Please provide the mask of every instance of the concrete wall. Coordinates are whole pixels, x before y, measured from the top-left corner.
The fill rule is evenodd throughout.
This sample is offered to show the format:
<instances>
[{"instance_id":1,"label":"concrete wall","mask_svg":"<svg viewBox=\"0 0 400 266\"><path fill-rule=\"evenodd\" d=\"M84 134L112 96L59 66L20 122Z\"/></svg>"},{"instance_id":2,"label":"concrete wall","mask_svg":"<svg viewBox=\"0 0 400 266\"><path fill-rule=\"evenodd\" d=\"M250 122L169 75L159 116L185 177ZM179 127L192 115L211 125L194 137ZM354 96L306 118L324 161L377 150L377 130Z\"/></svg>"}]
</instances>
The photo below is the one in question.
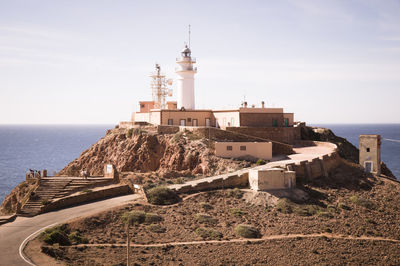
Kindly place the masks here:
<instances>
[{"instance_id":1,"label":"concrete wall","mask_svg":"<svg viewBox=\"0 0 400 266\"><path fill-rule=\"evenodd\" d=\"M215 111L213 114L215 118L216 124L212 125L215 127L219 127L223 129L225 129L227 127L239 127L240 125L240 118L239 113L236 109L236 111Z\"/></svg>"},{"instance_id":2,"label":"concrete wall","mask_svg":"<svg viewBox=\"0 0 400 266\"><path fill-rule=\"evenodd\" d=\"M288 119L289 123L289 124L290 127L294 126L294 113L284 113L283 116L284 114L284 119Z\"/></svg>"},{"instance_id":3,"label":"concrete wall","mask_svg":"<svg viewBox=\"0 0 400 266\"><path fill-rule=\"evenodd\" d=\"M233 132L247 135L261 138L274 141L290 144L294 144L296 141L301 139L301 127L275 127L277 128L271 127L227 127L225 130Z\"/></svg>"},{"instance_id":4,"label":"concrete wall","mask_svg":"<svg viewBox=\"0 0 400 266\"><path fill-rule=\"evenodd\" d=\"M272 160L272 142L215 142L215 151L216 155L225 158L242 158L251 157L257 159ZM240 149L244 147L244 150ZM227 148L230 147L230 149Z\"/></svg>"},{"instance_id":5,"label":"concrete wall","mask_svg":"<svg viewBox=\"0 0 400 266\"><path fill-rule=\"evenodd\" d=\"M198 125L202 127L206 126L206 118L210 119L210 126L214 126L215 124L215 120L214 118L211 110L198 110L194 111L192 110L188 111L172 110L162 110L161 120L161 124L164 125L168 125L168 119L172 119L173 121L173 125L178 126L180 125L181 118L185 120L186 126L193 126L194 124L194 119L197 119Z\"/></svg>"},{"instance_id":6,"label":"concrete wall","mask_svg":"<svg viewBox=\"0 0 400 266\"><path fill-rule=\"evenodd\" d=\"M133 122L145 122L150 123L150 113L133 113L131 118Z\"/></svg>"},{"instance_id":7,"label":"concrete wall","mask_svg":"<svg viewBox=\"0 0 400 266\"><path fill-rule=\"evenodd\" d=\"M283 113L244 113L240 112L240 126L251 127L273 127L274 125L274 120L278 121L277 122L277 127L283 127L284 125L284 118Z\"/></svg>"},{"instance_id":8,"label":"concrete wall","mask_svg":"<svg viewBox=\"0 0 400 266\"><path fill-rule=\"evenodd\" d=\"M365 168L366 164L367 163L373 164L372 165L372 167L371 172L375 173L379 175L381 172L381 139L380 135L360 135L359 144L359 162L361 166Z\"/></svg>"},{"instance_id":9,"label":"concrete wall","mask_svg":"<svg viewBox=\"0 0 400 266\"><path fill-rule=\"evenodd\" d=\"M252 169L249 171L249 182L250 188L256 191L262 190L285 189L290 189L296 187L296 172L292 171L288 171L280 168L273 168L267 169L262 170Z\"/></svg>"},{"instance_id":10,"label":"concrete wall","mask_svg":"<svg viewBox=\"0 0 400 266\"><path fill-rule=\"evenodd\" d=\"M86 202L113 197L119 196L131 193L131 188L127 185L120 185L118 186L112 187L100 190L84 193L78 195L74 195L62 198L42 207L41 211L42 213L52 211Z\"/></svg>"},{"instance_id":11,"label":"concrete wall","mask_svg":"<svg viewBox=\"0 0 400 266\"><path fill-rule=\"evenodd\" d=\"M151 111L149 114L149 123L153 124L154 125L160 125L161 123L161 112L159 109L158 111L154 110L156 111ZM137 112L136 115L138 114Z\"/></svg>"}]
</instances>

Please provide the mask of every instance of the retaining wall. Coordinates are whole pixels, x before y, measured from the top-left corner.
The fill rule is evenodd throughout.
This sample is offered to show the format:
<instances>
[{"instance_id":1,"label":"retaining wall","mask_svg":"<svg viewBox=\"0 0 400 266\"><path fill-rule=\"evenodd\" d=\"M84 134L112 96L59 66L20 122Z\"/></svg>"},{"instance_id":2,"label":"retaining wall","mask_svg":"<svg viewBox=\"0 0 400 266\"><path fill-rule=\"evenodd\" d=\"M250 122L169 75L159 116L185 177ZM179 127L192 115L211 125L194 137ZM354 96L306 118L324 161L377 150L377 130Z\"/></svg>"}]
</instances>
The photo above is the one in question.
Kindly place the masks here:
<instances>
[{"instance_id":1,"label":"retaining wall","mask_svg":"<svg viewBox=\"0 0 400 266\"><path fill-rule=\"evenodd\" d=\"M301 133L299 127L227 127L226 130L247 135L275 141L290 144L294 144L295 141L301 139Z\"/></svg>"},{"instance_id":2,"label":"retaining wall","mask_svg":"<svg viewBox=\"0 0 400 266\"><path fill-rule=\"evenodd\" d=\"M76 195L68 196L60 199L42 207L41 209L41 213L57 210L67 207L80 204L86 202L112 197L124 195L128 194L132 192L128 185L121 185L118 186L107 188L100 190L84 193Z\"/></svg>"}]
</instances>

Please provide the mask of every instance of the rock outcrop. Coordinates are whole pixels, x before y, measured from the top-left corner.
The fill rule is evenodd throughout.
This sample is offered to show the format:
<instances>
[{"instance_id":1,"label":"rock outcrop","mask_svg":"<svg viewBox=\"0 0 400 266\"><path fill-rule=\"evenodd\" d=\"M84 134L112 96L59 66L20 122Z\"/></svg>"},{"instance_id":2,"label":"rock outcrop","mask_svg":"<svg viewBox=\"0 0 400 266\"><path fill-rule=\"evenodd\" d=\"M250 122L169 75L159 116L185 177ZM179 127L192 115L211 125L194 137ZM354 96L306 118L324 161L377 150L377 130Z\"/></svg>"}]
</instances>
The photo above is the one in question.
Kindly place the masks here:
<instances>
[{"instance_id":1,"label":"rock outcrop","mask_svg":"<svg viewBox=\"0 0 400 266\"><path fill-rule=\"evenodd\" d=\"M152 172L157 172L157 174L166 177L174 176L172 177L194 175L213 175L235 170L244 166L248 166L251 164L217 157L216 158L213 146L213 142L203 138L201 138L190 132L171 134L158 134L142 130L136 130L130 131L118 129L114 129L109 131L105 137L100 140L90 148L82 153L80 157L68 164L65 168L60 171L59 175L78 175L80 170L85 169L93 176L103 175L103 164L110 163L115 165L118 172L137 172L141 173Z\"/></svg>"}]
</instances>

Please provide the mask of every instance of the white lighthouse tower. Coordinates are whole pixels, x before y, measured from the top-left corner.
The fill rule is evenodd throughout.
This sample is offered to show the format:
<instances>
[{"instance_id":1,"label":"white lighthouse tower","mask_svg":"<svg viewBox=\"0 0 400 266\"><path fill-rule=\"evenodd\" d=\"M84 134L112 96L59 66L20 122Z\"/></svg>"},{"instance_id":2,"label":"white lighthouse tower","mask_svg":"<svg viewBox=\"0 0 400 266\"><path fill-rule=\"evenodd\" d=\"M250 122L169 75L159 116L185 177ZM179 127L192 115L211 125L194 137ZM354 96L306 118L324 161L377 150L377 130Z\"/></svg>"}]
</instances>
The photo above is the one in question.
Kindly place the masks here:
<instances>
[{"instance_id":1,"label":"white lighthouse tower","mask_svg":"<svg viewBox=\"0 0 400 266\"><path fill-rule=\"evenodd\" d=\"M176 68L176 72L178 76L177 86L178 88L178 109L185 108L183 109L191 110L195 109L194 81L194 76L197 72L197 68L192 67L196 62L195 58L191 58L191 50L186 44L185 47L181 52L181 57L177 59L177 64L180 65Z\"/></svg>"}]
</instances>

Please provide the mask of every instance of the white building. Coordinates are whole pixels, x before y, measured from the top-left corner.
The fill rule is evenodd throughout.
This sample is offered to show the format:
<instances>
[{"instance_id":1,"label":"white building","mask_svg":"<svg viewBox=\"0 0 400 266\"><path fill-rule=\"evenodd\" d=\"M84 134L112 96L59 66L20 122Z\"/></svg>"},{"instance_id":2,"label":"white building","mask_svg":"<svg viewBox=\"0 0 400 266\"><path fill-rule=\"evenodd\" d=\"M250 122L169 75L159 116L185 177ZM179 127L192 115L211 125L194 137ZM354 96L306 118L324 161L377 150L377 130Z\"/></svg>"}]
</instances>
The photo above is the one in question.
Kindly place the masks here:
<instances>
[{"instance_id":1,"label":"white building","mask_svg":"<svg viewBox=\"0 0 400 266\"><path fill-rule=\"evenodd\" d=\"M181 57L176 60L179 66L175 69L178 76L177 86L178 88L178 100L177 104L178 109L184 108L186 110L195 110L194 80L194 76L197 72L197 68L193 68L193 64L196 63L196 59L191 57L191 52L190 48L186 45L184 49L181 52Z\"/></svg>"}]
</instances>

